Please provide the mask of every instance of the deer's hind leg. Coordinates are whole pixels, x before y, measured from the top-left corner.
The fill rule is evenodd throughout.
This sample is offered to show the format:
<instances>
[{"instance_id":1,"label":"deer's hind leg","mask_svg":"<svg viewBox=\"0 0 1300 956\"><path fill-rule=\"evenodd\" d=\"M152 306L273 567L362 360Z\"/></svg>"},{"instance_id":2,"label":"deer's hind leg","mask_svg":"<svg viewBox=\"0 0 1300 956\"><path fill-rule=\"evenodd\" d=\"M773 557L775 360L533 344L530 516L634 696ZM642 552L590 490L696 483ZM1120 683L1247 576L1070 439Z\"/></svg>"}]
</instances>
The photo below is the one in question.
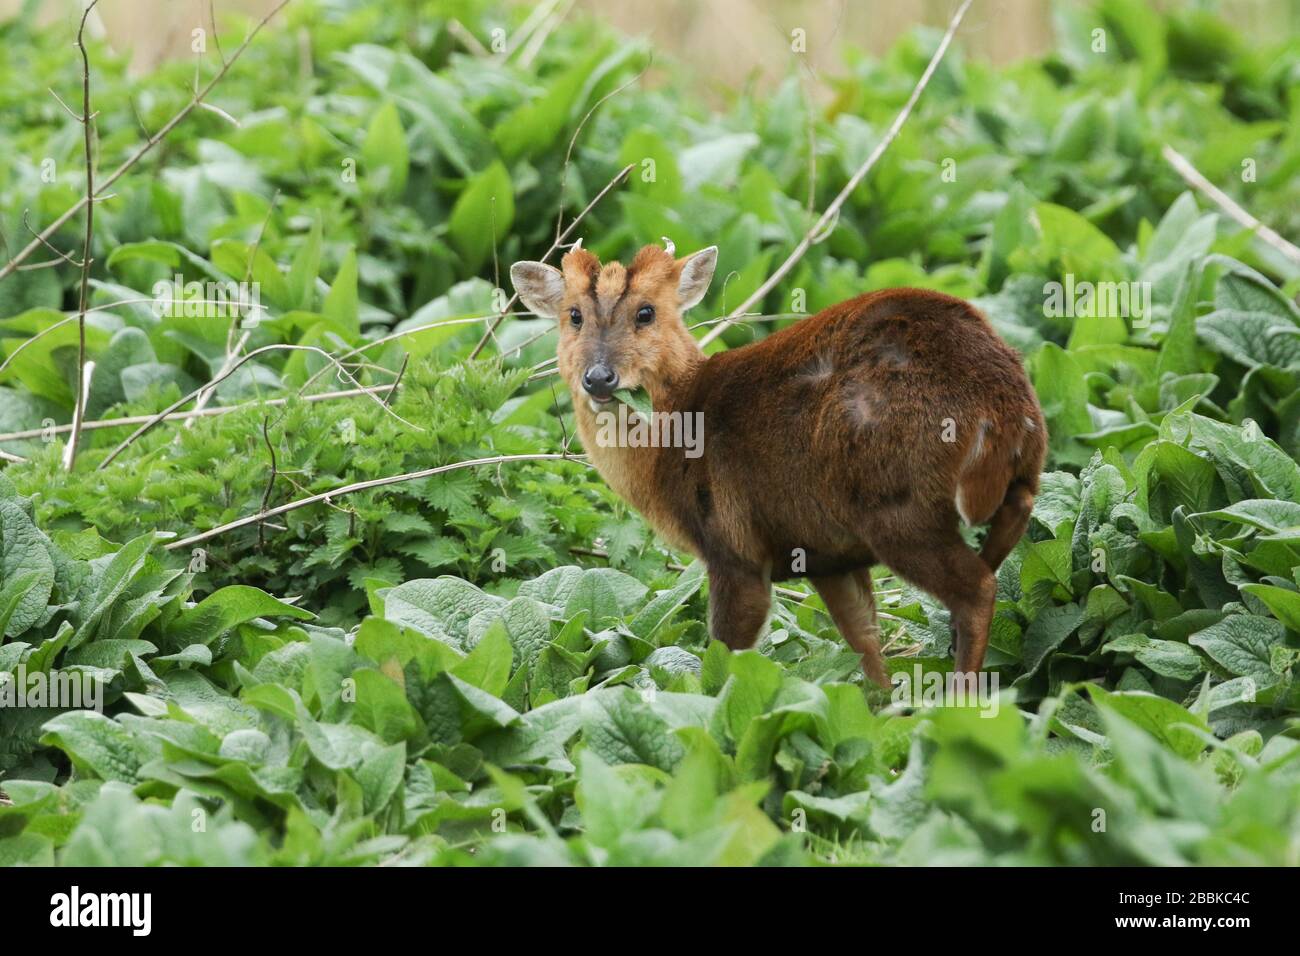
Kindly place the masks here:
<instances>
[{"instance_id":1,"label":"deer's hind leg","mask_svg":"<svg viewBox=\"0 0 1300 956\"><path fill-rule=\"evenodd\" d=\"M879 639L880 633L869 569L861 569L837 575L812 577L810 581L826 605L834 623L847 644L861 656L861 666L867 679L887 689L891 687Z\"/></svg>"},{"instance_id":2,"label":"deer's hind leg","mask_svg":"<svg viewBox=\"0 0 1300 956\"><path fill-rule=\"evenodd\" d=\"M878 558L903 579L933 595L949 609L954 637L954 656L957 670L961 672L977 672L982 668L996 599L997 584L993 572L982 557L966 545L954 526L922 536L893 536L873 543Z\"/></svg>"},{"instance_id":3,"label":"deer's hind leg","mask_svg":"<svg viewBox=\"0 0 1300 956\"><path fill-rule=\"evenodd\" d=\"M993 515L980 554L985 563L995 572L1027 530L1034 503L1034 496L1028 485L1020 481L1015 481L1009 487L1001 504Z\"/></svg>"}]
</instances>

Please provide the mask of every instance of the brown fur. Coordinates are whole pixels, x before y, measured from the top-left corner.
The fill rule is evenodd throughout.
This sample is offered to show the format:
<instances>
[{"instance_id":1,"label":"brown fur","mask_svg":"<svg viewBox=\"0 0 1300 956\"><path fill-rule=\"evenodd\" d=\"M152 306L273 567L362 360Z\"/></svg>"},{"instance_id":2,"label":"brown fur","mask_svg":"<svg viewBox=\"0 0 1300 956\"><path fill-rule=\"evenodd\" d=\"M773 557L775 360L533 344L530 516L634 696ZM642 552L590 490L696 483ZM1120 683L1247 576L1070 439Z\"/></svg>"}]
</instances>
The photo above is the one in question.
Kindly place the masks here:
<instances>
[{"instance_id":1,"label":"brown fur","mask_svg":"<svg viewBox=\"0 0 1300 956\"><path fill-rule=\"evenodd\" d=\"M896 289L858 296L749 345L705 357L680 319L677 290L685 261L647 245L627 269L580 250L565 256L559 367L573 394L579 433L597 469L666 539L704 559L710 576L710 633L734 649L753 645L768 615L771 581L809 576L847 642L862 655L867 677L886 685L868 569L878 562L942 601L951 611L957 667L972 672L982 667L996 590L994 572L1026 529L1046 449L1046 423L1017 355L999 339L982 315L962 300L928 290ZM598 423L580 384L583 371L596 359L610 364L627 387L646 386L657 411L703 412L703 455L692 460L679 448L606 448L594 441ZM991 525L979 555L965 544L957 528L960 520ZM632 317L646 303L656 308L656 321L638 328ZM583 328L570 327L568 308L582 309Z\"/></svg>"}]
</instances>

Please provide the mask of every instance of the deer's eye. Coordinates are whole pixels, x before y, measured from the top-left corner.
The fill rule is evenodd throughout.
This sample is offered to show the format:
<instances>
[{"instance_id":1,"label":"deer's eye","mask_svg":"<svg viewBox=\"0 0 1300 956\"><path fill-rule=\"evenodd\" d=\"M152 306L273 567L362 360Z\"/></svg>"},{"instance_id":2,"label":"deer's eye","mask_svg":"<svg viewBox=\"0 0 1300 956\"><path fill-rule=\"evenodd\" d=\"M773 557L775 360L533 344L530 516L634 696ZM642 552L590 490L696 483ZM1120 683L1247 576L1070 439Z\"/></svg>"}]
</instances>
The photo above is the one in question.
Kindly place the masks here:
<instances>
[{"instance_id":1,"label":"deer's eye","mask_svg":"<svg viewBox=\"0 0 1300 956\"><path fill-rule=\"evenodd\" d=\"M569 309L569 314L571 325L575 328L580 328L582 325L583 319L581 311L578 308L574 307Z\"/></svg>"},{"instance_id":2,"label":"deer's eye","mask_svg":"<svg viewBox=\"0 0 1300 956\"><path fill-rule=\"evenodd\" d=\"M635 318L636 324L640 326L644 326L653 322L655 315L655 311L653 307L648 305L643 305L637 312Z\"/></svg>"}]
</instances>

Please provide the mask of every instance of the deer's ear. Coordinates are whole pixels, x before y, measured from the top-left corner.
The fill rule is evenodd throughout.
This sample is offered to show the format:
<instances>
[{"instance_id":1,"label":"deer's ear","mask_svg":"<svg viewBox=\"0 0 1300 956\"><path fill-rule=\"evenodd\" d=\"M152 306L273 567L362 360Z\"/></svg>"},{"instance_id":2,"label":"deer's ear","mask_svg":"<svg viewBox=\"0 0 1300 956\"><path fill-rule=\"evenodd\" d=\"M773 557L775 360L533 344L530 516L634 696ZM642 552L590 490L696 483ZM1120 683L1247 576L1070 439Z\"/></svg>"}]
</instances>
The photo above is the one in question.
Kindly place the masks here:
<instances>
[{"instance_id":1,"label":"deer's ear","mask_svg":"<svg viewBox=\"0 0 1300 956\"><path fill-rule=\"evenodd\" d=\"M512 265L510 272L515 290L526 307L539 316L550 317L557 315L564 296L565 286L563 275L558 269L538 261L520 261Z\"/></svg>"},{"instance_id":2,"label":"deer's ear","mask_svg":"<svg viewBox=\"0 0 1300 956\"><path fill-rule=\"evenodd\" d=\"M718 250L716 246L710 246L683 259L678 289L680 308L684 311L699 303L705 296L716 267Z\"/></svg>"}]
</instances>

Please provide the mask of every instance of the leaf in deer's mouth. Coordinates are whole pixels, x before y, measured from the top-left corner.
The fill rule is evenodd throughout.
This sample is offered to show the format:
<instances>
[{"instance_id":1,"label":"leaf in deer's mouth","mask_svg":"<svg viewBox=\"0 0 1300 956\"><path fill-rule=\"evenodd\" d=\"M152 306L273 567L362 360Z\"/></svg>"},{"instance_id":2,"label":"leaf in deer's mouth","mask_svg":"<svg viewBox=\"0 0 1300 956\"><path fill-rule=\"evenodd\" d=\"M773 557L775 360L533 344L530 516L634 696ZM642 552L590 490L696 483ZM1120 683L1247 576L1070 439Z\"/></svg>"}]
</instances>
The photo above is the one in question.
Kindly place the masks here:
<instances>
[{"instance_id":1,"label":"leaf in deer's mouth","mask_svg":"<svg viewBox=\"0 0 1300 956\"><path fill-rule=\"evenodd\" d=\"M653 406L648 393L644 388L630 389L617 389L613 394L614 398L648 420L653 413Z\"/></svg>"}]
</instances>

